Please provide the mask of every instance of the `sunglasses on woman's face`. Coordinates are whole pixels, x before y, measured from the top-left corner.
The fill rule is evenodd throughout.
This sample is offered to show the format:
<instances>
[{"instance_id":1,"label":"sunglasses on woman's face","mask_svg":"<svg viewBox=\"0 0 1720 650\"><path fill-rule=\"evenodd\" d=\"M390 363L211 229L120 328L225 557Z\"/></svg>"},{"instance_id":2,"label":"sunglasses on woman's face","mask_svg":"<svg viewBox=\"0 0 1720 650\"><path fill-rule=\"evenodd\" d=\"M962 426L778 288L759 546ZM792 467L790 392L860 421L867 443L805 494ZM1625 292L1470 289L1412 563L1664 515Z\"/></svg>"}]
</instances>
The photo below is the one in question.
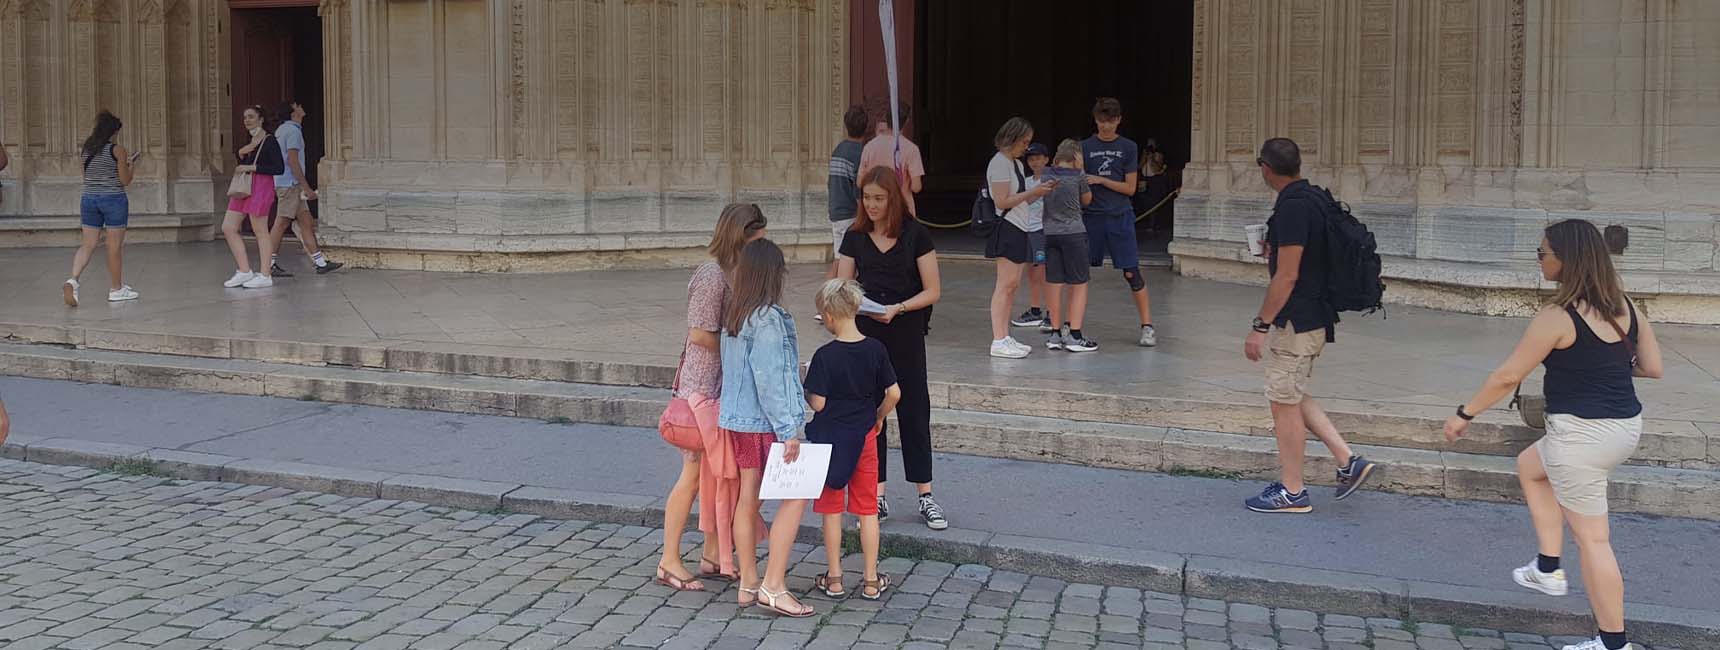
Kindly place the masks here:
<instances>
[{"instance_id":1,"label":"sunglasses on woman's face","mask_svg":"<svg viewBox=\"0 0 1720 650\"><path fill-rule=\"evenodd\" d=\"M1536 248L1536 256L1538 261L1544 260L1549 253L1551 252L1541 248Z\"/></svg>"}]
</instances>

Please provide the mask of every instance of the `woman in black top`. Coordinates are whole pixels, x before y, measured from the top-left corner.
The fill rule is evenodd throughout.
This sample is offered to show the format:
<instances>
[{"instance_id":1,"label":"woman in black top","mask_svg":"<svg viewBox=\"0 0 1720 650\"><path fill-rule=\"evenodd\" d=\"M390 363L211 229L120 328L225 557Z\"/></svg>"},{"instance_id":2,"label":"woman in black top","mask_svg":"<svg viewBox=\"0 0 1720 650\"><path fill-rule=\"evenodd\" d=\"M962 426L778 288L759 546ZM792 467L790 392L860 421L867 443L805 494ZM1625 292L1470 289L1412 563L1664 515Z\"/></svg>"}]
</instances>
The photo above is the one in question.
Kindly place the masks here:
<instances>
[{"instance_id":1,"label":"woman in black top","mask_svg":"<svg viewBox=\"0 0 1720 650\"><path fill-rule=\"evenodd\" d=\"M236 263L237 271L223 285L227 288L261 288L273 285L272 278L266 270L261 273L253 272L241 236L241 227L246 218L250 219L259 254L259 268L267 268L274 248L270 234L268 218L275 201L274 176L283 173L285 168L282 152L276 140L265 127L262 106L251 106L243 111L243 121L251 140L237 151L235 174L252 173L248 195L242 196L231 195L223 221L223 234Z\"/></svg>"},{"instance_id":2,"label":"woman in black top","mask_svg":"<svg viewBox=\"0 0 1720 650\"><path fill-rule=\"evenodd\" d=\"M932 306L940 299L941 289L936 254L928 229L908 217L899 182L893 169L881 167L872 170L860 181L863 213L839 245L838 277L859 281L869 299L884 306L884 313L857 320L862 333L885 344L902 393L897 409L901 451L907 480L918 485L918 509L929 528L940 531L949 525L932 494L932 465L930 433L930 410L925 343ZM889 517L885 489L888 450L880 450L878 468L879 520Z\"/></svg>"},{"instance_id":3,"label":"woman in black top","mask_svg":"<svg viewBox=\"0 0 1720 650\"><path fill-rule=\"evenodd\" d=\"M1564 595L1569 589L1560 564L1564 523L1569 525L1580 549L1583 580L1601 634L1564 650L1615 650L1626 647L1622 577L1610 543L1607 515L1607 479L1612 469L1627 460L1636 447L1642 429L1641 406L1634 391L1632 377L1660 378L1663 372L1661 353L1651 325L1627 300L1600 230L1587 221L1572 219L1549 226L1537 254L1544 279L1559 283L1551 303L1534 318L1519 345L1469 402L1458 409L1445 425L1446 438L1455 443L1475 416L1511 394L1536 365L1545 363L1546 435L1518 456L1519 478L1538 538L1539 554L1535 562L1515 570L1512 577L1521 586L1552 595Z\"/></svg>"}]
</instances>

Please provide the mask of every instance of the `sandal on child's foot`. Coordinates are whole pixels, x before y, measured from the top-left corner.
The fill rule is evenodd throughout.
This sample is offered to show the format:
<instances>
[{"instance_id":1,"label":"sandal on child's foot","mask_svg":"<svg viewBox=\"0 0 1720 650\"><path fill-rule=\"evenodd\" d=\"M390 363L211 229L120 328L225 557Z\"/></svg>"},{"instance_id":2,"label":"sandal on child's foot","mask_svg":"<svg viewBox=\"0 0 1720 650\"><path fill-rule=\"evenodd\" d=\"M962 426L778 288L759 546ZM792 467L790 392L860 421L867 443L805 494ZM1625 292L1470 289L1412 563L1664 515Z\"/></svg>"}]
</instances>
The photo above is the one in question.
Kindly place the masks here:
<instances>
[{"instance_id":1,"label":"sandal on child's foot","mask_svg":"<svg viewBox=\"0 0 1720 650\"><path fill-rule=\"evenodd\" d=\"M876 580L863 580L860 594L862 598L875 601L881 599L890 587L890 577L886 574L879 574Z\"/></svg>"},{"instance_id":2,"label":"sandal on child's foot","mask_svg":"<svg viewBox=\"0 0 1720 650\"><path fill-rule=\"evenodd\" d=\"M791 618L805 618L813 616L816 612L813 608L800 602L785 590L781 592L774 592L762 586L757 589L758 600L756 605L774 612L780 615ZM798 608L789 607L782 604L785 600Z\"/></svg>"},{"instance_id":3,"label":"sandal on child's foot","mask_svg":"<svg viewBox=\"0 0 1720 650\"><path fill-rule=\"evenodd\" d=\"M820 575L815 578L815 588L819 590L828 597L835 599L841 599L848 595L844 588L841 576Z\"/></svg>"},{"instance_id":4,"label":"sandal on child's foot","mask_svg":"<svg viewBox=\"0 0 1720 650\"><path fill-rule=\"evenodd\" d=\"M699 566L700 567L698 579L711 579L732 582L738 581L738 575L722 573L719 564L715 562L701 558Z\"/></svg>"},{"instance_id":5,"label":"sandal on child's foot","mask_svg":"<svg viewBox=\"0 0 1720 650\"><path fill-rule=\"evenodd\" d=\"M655 583L669 587L677 591L705 591L705 586L695 578L682 579L676 576L660 565L656 570Z\"/></svg>"}]
</instances>

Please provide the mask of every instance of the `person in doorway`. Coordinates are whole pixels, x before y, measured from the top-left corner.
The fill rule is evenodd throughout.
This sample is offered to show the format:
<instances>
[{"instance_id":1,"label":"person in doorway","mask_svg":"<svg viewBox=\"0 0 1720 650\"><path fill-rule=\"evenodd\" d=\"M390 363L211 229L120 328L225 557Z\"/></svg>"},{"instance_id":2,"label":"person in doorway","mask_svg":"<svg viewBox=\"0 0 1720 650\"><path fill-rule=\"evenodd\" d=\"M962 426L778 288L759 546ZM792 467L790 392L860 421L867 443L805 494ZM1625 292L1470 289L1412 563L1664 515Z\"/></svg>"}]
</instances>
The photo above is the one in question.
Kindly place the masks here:
<instances>
[{"instance_id":1,"label":"person in doorway","mask_svg":"<svg viewBox=\"0 0 1720 650\"><path fill-rule=\"evenodd\" d=\"M733 526L739 560L740 604L756 604L786 617L811 617L815 611L791 596L785 582L792 549L806 504L804 499L781 500L770 528L766 569L760 577L755 554L762 476L773 443L784 445L783 460L789 464L798 459L801 441L798 432L805 421L806 403L799 372L799 360L794 319L780 304L788 269L781 249L767 238L746 243L732 276L733 297L723 319L723 335L720 340L722 377L718 425L728 432L739 470L741 490Z\"/></svg>"},{"instance_id":2,"label":"person in doorway","mask_svg":"<svg viewBox=\"0 0 1720 650\"><path fill-rule=\"evenodd\" d=\"M833 257L826 278L834 278L837 270L836 256L845 235L852 227L859 204L859 190L858 186L859 170L866 132L870 124L865 108L858 104L849 107L843 117L846 138L836 145L831 155L828 174L828 211L833 237Z\"/></svg>"},{"instance_id":3,"label":"person in doorway","mask_svg":"<svg viewBox=\"0 0 1720 650\"><path fill-rule=\"evenodd\" d=\"M1029 308L1010 322L1013 327L1037 327L1042 333L1054 331L1053 324L1045 309L1046 278L1045 259L1045 233L1043 229L1044 200L1037 200L1027 203L1026 220L1029 228L1026 233L1029 243L1030 261L1023 266L1022 272L1029 287ZM1023 156L1028 168L1027 189L1032 190L1046 180L1044 172L1050 159L1046 146L1031 142Z\"/></svg>"},{"instance_id":4,"label":"person in doorway","mask_svg":"<svg viewBox=\"0 0 1720 650\"><path fill-rule=\"evenodd\" d=\"M1136 305L1140 321L1138 345L1152 348L1157 342L1151 316L1149 296L1140 262L1130 197L1136 192L1139 156L1137 144L1117 132L1122 119L1120 103L1114 98L1100 97L1091 110L1097 132L1083 142L1084 165L1094 197L1084 210L1091 267L1101 267L1106 253L1110 255L1113 267L1121 272Z\"/></svg>"},{"instance_id":5,"label":"person in doorway","mask_svg":"<svg viewBox=\"0 0 1720 650\"><path fill-rule=\"evenodd\" d=\"M992 357L1015 359L1027 357L1032 348L1015 340L1010 334L1012 304L1023 274L1023 266L1033 262L1033 249L1028 232L1043 230L1043 225L1032 223L1030 205L1055 189L1057 183L1052 181L1030 187L1019 159L1026 153L1033 136L1032 125L1022 117L1013 117L1003 124L994 137L995 152L987 166L986 183L998 216L1003 217L986 242L985 257L994 260L995 282L990 304L991 341L989 352Z\"/></svg>"},{"instance_id":6,"label":"person in doorway","mask_svg":"<svg viewBox=\"0 0 1720 650\"><path fill-rule=\"evenodd\" d=\"M1327 343L1333 341L1338 315L1325 301L1325 279L1327 272L1326 220L1323 195L1300 176L1301 162L1298 145L1285 137L1266 140L1257 161L1266 184L1279 193L1267 225L1266 240L1270 281L1263 304L1252 322L1244 344L1246 358L1256 363L1266 356L1266 389L1279 451L1280 479L1244 503L1251 511L1273 513L1311 513L1311 499L1303 484L1306 434L1311 431L1324 443L1338 462L1336 499L1341 500L1353 494L1377 470L1377 465L1354 453L1308 390L1315 363Z\"/></svg>"},{"instance_id":7,"label":"person in doorway","mask_svg":"<svg viewBox=\"0 0 1720 650\"><path fill-rule=\"evenodd\" d=\"M918 217L915 196L922 191L925 170L919 147L904 135L899 138L900 150L899 166L895 154L897 131L891 127L891 116L885 111L875 119L875 137L863 147L859 169L859 177L865 179L870 170L877 167L896 169L909 217ZM902 129L906 130L911 114L911 108L905 101L898 105L897 118Z\"/></svg>"},{"instance_id":8,"label":"person in doorway","mask_svg":"<svg viewBox=\"0 0 1720 650\"><path fill-rule=\"evenodd\" d=\"M234 173L252 173L252 179L249 196L230 199L223 221L222 232L236 263L237 271L222 285L227 288L265 288L274 285L270 274L254 272L247 256L241 234L243 222L249 218L258 250L258 269L271 260L274 246L270 237L268 218L275 199L274 176L286 172L278 140L265 128L263 107L251 106L243 111L242 119L251 139L237 151L238 163Z\"/></svg>"},{"instance_id":9,"label":"person in doorway","mask_svg":"<svg viewBox=\"0 0 1720 650\"><path fill-rule=\"evenodd\" d=\"M276 119L281 122L274 134L284 155L285 172L274 178L276 200L276 220L271 231L271 239L275 244L275 253L270 263L270 273L277 277L292 277L292 274L278 264L278 250L288 227L293 227L304 251L311 260L318 274L324 274L341 268L344 264L328 260L318 246L316 235L316 220L307 203L318 200L318 196L304 170L310 166L307 156L302 126L307 114L301 103L294 101L282 104L277 110Z\"/></svg>"},{"instance_id":10,"label":"person in doorway","mask_svg":"<svg viewBox=\"0 0 1720 650\"><path fill-rule=\"evenodd\" d=\"M740 477L731 441L718 425L721 381L720 331L725 310L732 298L728 275L734 271L744 245L764 237L767 221L757 205L735 203L724 207L707 250L713 259L696 269L688 285L687 340L677 375L676 395L688 401L699 428L705 449L698 452L682 450L682 470L666 501L664 515L664 548L656 570L656 582L677 590L703 591L705 586L698 579L737 580L733 520L741 490ZM697 578L684 566L680 541L696 495L700 502L699 528L705 536ZM756 527L763 529L763 518L757 518Z\"/></svg>"},{"instance_id":11,"label":"person in doorway","mask_svg":"<svg viewBox=\"0 0 1720 650\"><path fill-rule=\"evenodd\" d=\"M842 512L859 516L859 537L864 559L860 595L867 600L879 600L890 587L889 576L877 573L880 540L877 491L879 431L902 395L883 343L863 336L855 321L864 299L862 287L854 280L828 279L813 300L826 330L836 338L814 353L805 380L807 399L815 414L807 427L808 441L832 445L832 454L824 491L814 504L814 511L821 514L827 562L826 573L818 577L814 586L833 599L846 596L842 567Z\"/></svg>"},{"instance_id":12,"label":"person in doorway","mask_svg":"<svg viewBox=\"0 0 1720 650\"><path fill-rule=\"evenodd\" d=\"M1050 323L1060 323L1060 328L1049 335L1046 344L1047 349L1075 352L1089 352L1097 349L1097 343L1086 337L1082 330L1087 302L1087 285L1089 278L1088 242L1081 210L1092 201L1093 195L1082 168L1082 145L1073 139L1066 139L1059 144L1046 177L1059 182L1043 201L1046 257L1045 270Z\"/></svg>"},{"instance_id":13,"label":"person in doorway","mask_svg":"<svg viewBox=\"0 0 1720 650\"><path fill-rule=\"evenodd\" d=\"M929 529L944 530L950 525L932 493L932 453L926 344L932 308L942 296L937 257L929 229L907 216L898 179L888 168L873 169L861 180L861 216L845 238L839 256L839 278L858 280L869 299L883 306L883 312L857 321L862 334L884 343L902 393L897 409L900 445L905 477L917 487L919 512ZM878 497L880 522L890 517L886 492L888 451L880 449L878 469ZM887 427L878 435L887 437Z\"/></svg>"},{"instance_id":14,"label":"person in doorway","mask_svg":"<svg viewBox=\"0 0 1720 650\"><path fill-rule=\"evenodd\" d=\"M103 111L97 115L94 127L82 146L83 188L81 200L81 243L74 255L70 277L62 286L64 303L75 308L79 303L80 277L93 256L96 245L105 231L108 272L110 279L109 303L136 300L140 294L122 282L122 249L129 218L129 203L125 188L133 179L133 164L138 157L116 142L117 135L123 127L122 121L111 112Z\"/></svg>"},{"instance_id":15,"label":"person in doorway","mask_svg":"<svg viewBox=\"0 0 1720 650\"><path fill-rule=\"evenodd\" d=\"M1632 456L1643 430L1642 406L1634 390L1633 377L1660 378L1663 374L1662 353L1649 319L1639 314L1624 291L1602 234L1591 222L1573 219L1547 226L1537 256L1543 278L1558 284L1549 304L1539 312L1510 356L1491 373L1478 392L1448 419L1444 428L1448 442L1462 437L1473 418L1512 394L1536 365L1545 365L1546 434L1517 457L1518 474L1538 542L1537 559L1513 572L1513 578L1520 586L1558 597L1568 593L1568 583L1561 565L1564 526L1569 525L1580 551L1583 582L1599 630L1596 638L1566 646L1563 650L1617 650L1631 646L1626 633L1623 578L1609 538L1608 483L1612 470Z\"/></svg>"}]
</instances>

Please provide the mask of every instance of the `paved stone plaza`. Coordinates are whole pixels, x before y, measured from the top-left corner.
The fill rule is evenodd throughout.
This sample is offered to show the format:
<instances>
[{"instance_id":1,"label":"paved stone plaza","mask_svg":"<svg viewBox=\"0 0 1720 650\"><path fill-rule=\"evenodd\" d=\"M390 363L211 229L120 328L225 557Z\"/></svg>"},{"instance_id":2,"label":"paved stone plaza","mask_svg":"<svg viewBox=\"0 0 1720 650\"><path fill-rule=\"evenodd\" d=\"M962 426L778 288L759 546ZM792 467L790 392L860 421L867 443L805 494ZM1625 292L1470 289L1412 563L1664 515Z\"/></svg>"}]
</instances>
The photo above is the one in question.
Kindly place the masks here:
<instances>
[{"instance_id":1,"label":"paved stone plaza","mask_svg":"<svg viewBox=\"0 0 1720 650\"><path fill-rule=\"evenodd\" d=\"M660 648L1057 648L1421 650L1540 650L1573 640L1395 620L1360 618L1196 599L998 571L984 566L889 558L882 566L900 585L883 602L807 598L821 613L812 619L782 619L733 605L734 592L676 593L649 581L661 539L659 530L495 512L477 513L408 502L344 497L276 488L175 480L6 460L0 464L0 636L15 649L171 648L460 649L617 647ZM804 593L821 567L822 549L797 547L815 561L794 564L790 586Z\"/></svg>"}]
</instances>

